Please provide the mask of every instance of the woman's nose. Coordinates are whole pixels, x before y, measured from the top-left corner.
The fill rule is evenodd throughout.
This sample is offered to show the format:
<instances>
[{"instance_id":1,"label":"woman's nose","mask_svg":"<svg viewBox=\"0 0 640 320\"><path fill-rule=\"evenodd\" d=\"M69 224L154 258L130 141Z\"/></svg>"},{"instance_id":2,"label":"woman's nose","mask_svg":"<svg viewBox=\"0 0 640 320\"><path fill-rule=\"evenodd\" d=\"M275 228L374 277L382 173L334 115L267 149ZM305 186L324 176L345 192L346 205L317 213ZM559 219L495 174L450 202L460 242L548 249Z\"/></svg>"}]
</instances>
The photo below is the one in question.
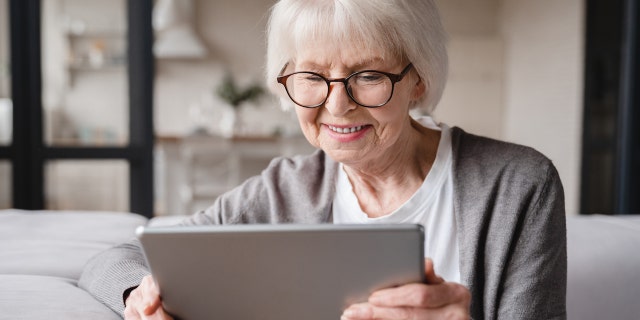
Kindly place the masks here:
<instances>
[{"instance_id":1,"label":"woman's nose","mask_svg":"<svg viewBox=\"0 0 640 320\"><path fill-rule=\"evenodd\" d=\"M340 83L332 83L329 88L328 96L324 106L333 116L342 116L357 107L355 103L349 96L347 92L344 84Z\"/></svg>"}]
</instances>

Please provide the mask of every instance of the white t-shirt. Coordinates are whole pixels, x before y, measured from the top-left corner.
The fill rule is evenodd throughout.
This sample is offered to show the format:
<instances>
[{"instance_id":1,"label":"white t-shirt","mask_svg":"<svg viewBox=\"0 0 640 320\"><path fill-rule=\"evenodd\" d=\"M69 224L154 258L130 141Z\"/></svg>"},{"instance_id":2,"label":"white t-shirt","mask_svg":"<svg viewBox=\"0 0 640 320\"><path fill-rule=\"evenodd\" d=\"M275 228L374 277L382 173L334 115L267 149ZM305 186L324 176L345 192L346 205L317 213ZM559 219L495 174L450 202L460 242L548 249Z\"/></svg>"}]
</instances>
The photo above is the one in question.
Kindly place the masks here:
<instances>
[{"instance_id":1,"label":"white t-shirt","mask_svg":"<svg viewBox=\"0 0 640 320\"><path fill-rule=\"evenodd\" d=\"M411 198L396 210L386 216L375 218L370 218L363 212L353 191L352 186L342 165L338 171L336 190L333 206L333 220L336 224L359 223L378 223L382 224L405 223L412 223L421 224L425 231L425 257L430 257L433 261L436 274L443 277L446 281L460 282L459 259L459 253L456 224L453 207L453 190L452 151L450 129L446 124L436 124L431 117L422 117L416 120L427 128L441 131L441 136L438 147L436 158L426 178L421 186Z\"/></svg>"}]
</instances>

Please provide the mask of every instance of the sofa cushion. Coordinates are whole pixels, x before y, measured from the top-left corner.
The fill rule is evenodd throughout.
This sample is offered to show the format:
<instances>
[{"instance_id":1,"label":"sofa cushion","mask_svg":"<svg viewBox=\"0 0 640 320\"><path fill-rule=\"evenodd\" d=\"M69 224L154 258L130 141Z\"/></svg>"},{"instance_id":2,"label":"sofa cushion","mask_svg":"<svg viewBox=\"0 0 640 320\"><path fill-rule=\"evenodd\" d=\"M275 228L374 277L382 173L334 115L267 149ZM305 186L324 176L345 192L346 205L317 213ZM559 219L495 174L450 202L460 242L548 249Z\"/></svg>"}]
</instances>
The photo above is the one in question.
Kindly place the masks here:
<instances>
[{"instance_id":1,"label":"sofa cushion","mask_svg":"<svg viewBox=\"0 0 640 320\"><path fill-rule=\"evenodd\" d=\"M567 217L568 274L567 293L567 305L568 319L592 320L607 319L638 319L640 312L640 304L637 297L640 292L640 216L607 216L595 215L593 216Z\"/></svg>"},{"instance_id":2,"label":"sofa cushion","mask_svg":"<svg viewBox=\"0 0 640 320\"><path fill-rule=\"evenodd\" d=\"M114 245L133 238L136 227L146 224L147 219L137 214L108 212L81 212L0 210L0 274L46 275L74 279L78 279L87 260L94 255Z\"/></svg>"},{"instance_id":3,"label":"sofa cushion","mask_svg":"<svg viewBox=\"0 0 640 320\"><path fill-rule=\"evenodd\" d=\"M1 313L0 318L5 319L82 319L105 320L117 320L121 317L96 300L87 292L77 287L75 281L70 279L47 276L29 275L0 275L0 307Z\"/></svg>"}]
</instances>

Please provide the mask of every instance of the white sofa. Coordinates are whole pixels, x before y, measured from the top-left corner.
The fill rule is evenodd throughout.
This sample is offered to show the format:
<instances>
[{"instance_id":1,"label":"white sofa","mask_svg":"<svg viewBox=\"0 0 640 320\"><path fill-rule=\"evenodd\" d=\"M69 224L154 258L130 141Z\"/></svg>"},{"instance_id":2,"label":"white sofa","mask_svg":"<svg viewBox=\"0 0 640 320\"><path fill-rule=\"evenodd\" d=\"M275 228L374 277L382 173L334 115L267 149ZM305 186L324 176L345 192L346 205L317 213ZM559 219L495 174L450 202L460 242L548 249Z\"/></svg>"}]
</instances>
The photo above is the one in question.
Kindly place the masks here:
<instances>
[{"instance_id":1,"label":"white sofa","mask_svg":"<svg viewBox=\"0 0 640 320\"><path fill-rule=\"evenodd\" d=\"M76 285L86 261L98 252L106 249L117 243L126 241L132 237L136 227L147 224L147 219L137 214L105 212L46 212L42 211L30 212L15 210L0 210L0 319L88 319L103 320L120 319L119 316Z\"/></svg>"},{"instance_id":2,"label":"white sofa","mask_svg":"<svg viewBox=\"0 0 640 320\"><path fill-rule=\"evenodd\" d=\"M136 214L97 212L28 212L16 210L0 210L0 319L119 319L119 316L80 289L76 285L84 264L92 255L113 245L133 238L135 228L150 221ZM618 217L596 216L568 217L568 293L567 298L568 318L578 320L602 319L631 320L640 319L640 235L640 216ZM153 218L153 224L171 224L177 220L173 218Z\"/></svg>"},{"instance_id":3,"label":"white sofa","mask_svg":"<svg viewBox=\"0 0 640 320\"><path fill-rule=\"evenodd\" d=\"M594 215L590 216L570 217L567 220L568 271L567 304L568 318L578 320L614 319L619 320L640 320L640 215L618 216L610 216Z\"/></svg>"}]
</instances>

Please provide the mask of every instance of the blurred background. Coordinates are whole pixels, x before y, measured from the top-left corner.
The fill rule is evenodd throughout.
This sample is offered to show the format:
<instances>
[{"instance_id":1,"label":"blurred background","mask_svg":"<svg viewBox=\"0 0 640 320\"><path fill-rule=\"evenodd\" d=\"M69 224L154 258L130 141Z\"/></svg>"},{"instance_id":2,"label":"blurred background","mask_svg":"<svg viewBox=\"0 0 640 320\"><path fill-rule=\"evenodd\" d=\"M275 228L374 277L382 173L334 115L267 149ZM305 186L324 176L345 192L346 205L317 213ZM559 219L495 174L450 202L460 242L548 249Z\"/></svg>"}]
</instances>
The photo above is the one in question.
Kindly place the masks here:
<instances>
[{"instance_id":1,"label":"blurred background","mask_svg":"<svg viewBox=\"0 0 640 320\"><path fill-rule=\"evenodd\" d=\"M272 0L0 0L0 208L131 211L148 216L189 214L210 204L216 196L258 173L275 156L313 152L302 136L292 113L282 111L264 88L265 26ZM526 0L438 0L438 4L449 36L450 76L444 96L434 115L437 120L477 134L531 146L553 159L564 184L567 214L594 213L616 214L640 212L638 201L640 128L637 72L638 24L636 1Z\"/></svg>"}]
</instances>

